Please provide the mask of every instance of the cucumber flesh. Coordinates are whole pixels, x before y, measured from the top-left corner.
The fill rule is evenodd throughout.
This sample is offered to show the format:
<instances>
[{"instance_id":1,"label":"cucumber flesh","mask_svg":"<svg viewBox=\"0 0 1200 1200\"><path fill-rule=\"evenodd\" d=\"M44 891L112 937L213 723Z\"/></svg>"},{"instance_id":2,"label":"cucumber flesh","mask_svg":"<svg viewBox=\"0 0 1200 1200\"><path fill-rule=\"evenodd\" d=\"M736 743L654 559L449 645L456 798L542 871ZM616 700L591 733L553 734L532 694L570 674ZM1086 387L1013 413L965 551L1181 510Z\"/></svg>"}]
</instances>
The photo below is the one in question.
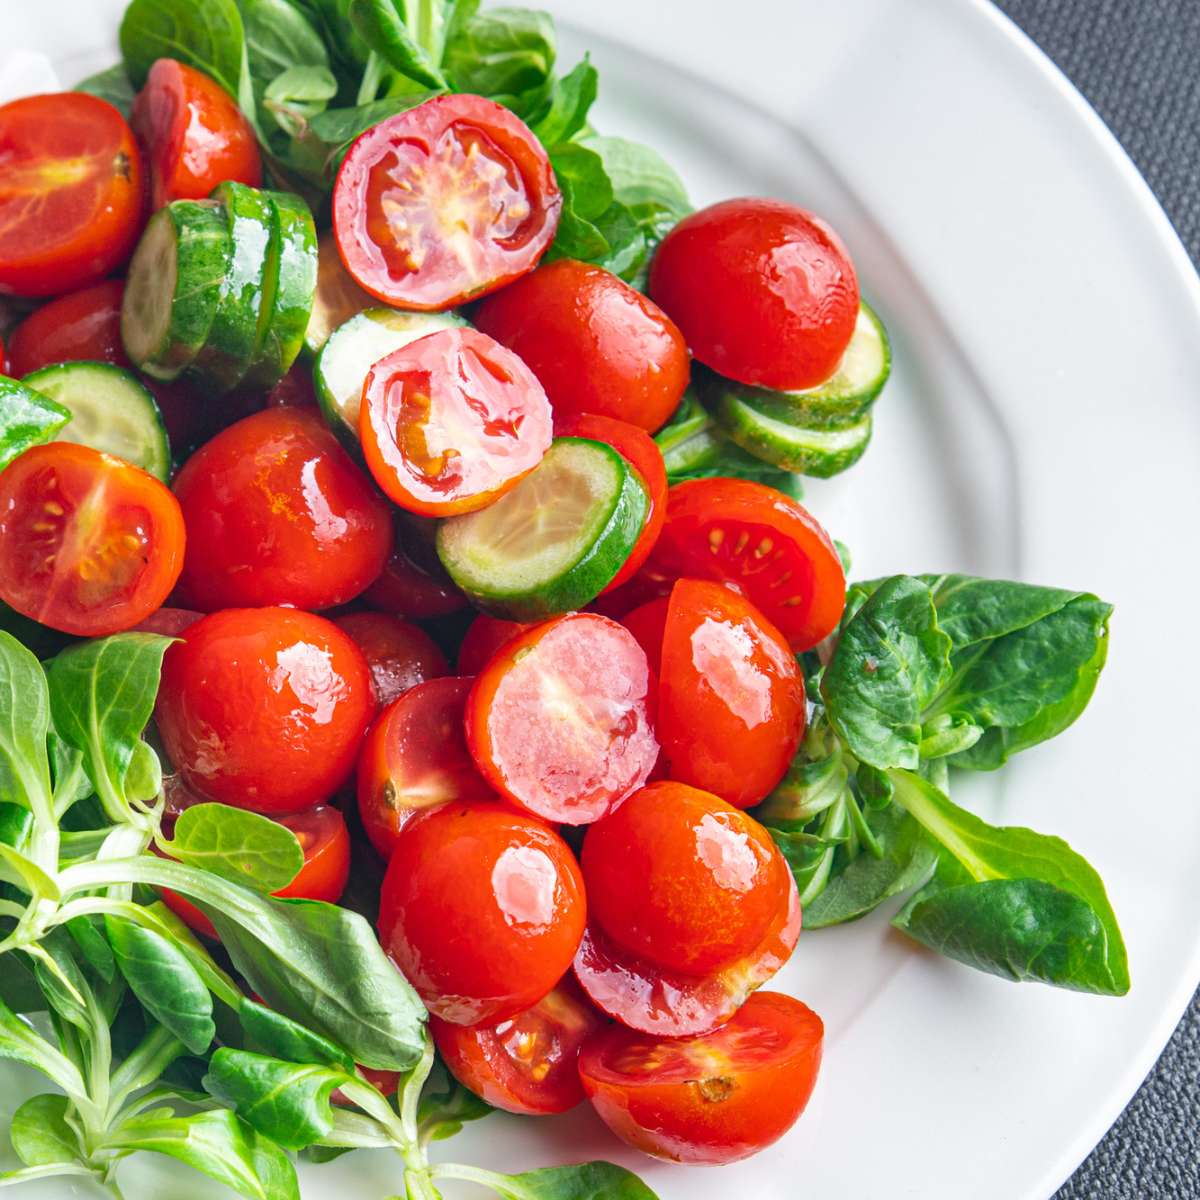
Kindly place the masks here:
<instances>
[{"instance_id":1,"label":"cucumber flesh","mask_svg":"<svg viewBox=\"0 0 1200 1200\"><path fill-rule=\"evenodd\" d=\"M494 504L477 512L445 520L438 530L438 555L454 582L483 610L512 620L531 621L582 608L599 594L626 561L642 529L648 507L646 492L624 459L609 447L586 439L557 438L537 468Z\"/></svg>"},{"instance_id":2,"label":"cucumber flesh","mask_svg":"<svg viewBox=\"0 0 1200 1200\"><path fill-rule=\"evenodd\" d=\"M23 383L68 409L72 418L56 435L54 440L81 444L113 455L142 468L165 483L170 478L171 454L165 426L154 396L131 372L107 363L76 361L47 366L26 376Z\"/></svg>"},{"instance_id":3,"label":"cucumber flesh","mask_svg":"<svg viewBox=\"0 0 1200 1200\"><path fill-rule=\"evenodd\" d=\"M379 301L360 288L343 266L333 232L327 232L320 237L318 245L318 273L313 305L305 335L305 353L314 357L320 353L332 333L359 312L378 307Z\"/></svg>"}]
</instances>

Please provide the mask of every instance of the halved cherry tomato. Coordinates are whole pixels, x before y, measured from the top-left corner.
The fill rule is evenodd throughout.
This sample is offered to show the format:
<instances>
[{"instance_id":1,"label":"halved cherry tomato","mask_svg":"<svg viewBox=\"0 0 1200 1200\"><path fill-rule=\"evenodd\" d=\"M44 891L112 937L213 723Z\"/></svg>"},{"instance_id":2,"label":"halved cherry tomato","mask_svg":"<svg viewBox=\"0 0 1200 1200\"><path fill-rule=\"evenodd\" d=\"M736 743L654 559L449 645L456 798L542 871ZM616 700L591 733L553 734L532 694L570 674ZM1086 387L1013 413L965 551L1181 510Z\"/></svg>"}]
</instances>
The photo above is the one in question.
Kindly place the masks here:
<instances>
[{"instance_id":1,"label":"halved cherry tomato","mask_svg":"<svg viewBox=\"0 0 1200 1200\"><path fill-rule=\"evenodd\" d=\"M402 530L398 528L391 552L380 575L362 594L361 600L374 609L409 619L428 619L455 613L468 606L468 599L453 583L439 564L417 563Z\"/></svg>"},{"instance_id":2,"label":"halved cherry tomato","mask_svg":"<svg viewBox=\"0 0 1200 1200\"><path fill-rule=\"evenodd\" d=\"M854 268L843 242L825 222L799 207L774 200L740 199L720 203L687 216L662 240L650 271L650 293L680 327L695 358L720 373L747 384L787 390L812 387L831 377L850 341L859 313L859 290Z\"/></svg>"},{"instance_id":3,"label":"halved cherry tomato","mask_svg":"<svg viewBox=\"0 0 1200 1200\"><path fill-rule=\"evenodd\" d=\"M838 554L828 534L804 507L771 488L748 480L703 477L676 485L669 490L666 524L643 574L665 590L679 578L709 579L734 585L782 633L795 652L811 648L835 629L845 606L845 576Z\"/></svg>"},{"instance_id":4,"label":"halved cherry tomato","mask_svg":"<svg viewBox=\"0 0 1200 1200\"><path fill-rule=\"evenodd\" d=\"M641 605L626 614L619 620L633 635L643 649L652 670L661 677L664 637L670 601L669 597L662 597Z\"/></svg>"},{"instance_id":5,"label":"halved cherry tomato","mask_svg":"<svg viewBox=\"0 0 1200 1200\"><path fill-rule=\"evenodd\" d=\"M475 325L518 353L546 388L557 419L587 413L618 419L652 432L663 426L677 407L689 380L689 353L682 333L659 306L605 269L567 258L541 267L487 299L473 315Z\"/></svg>"},{"instance_id":6,"label":"halved cherry tomato","mask_svg":"<svg viewBox=\"0 0 1200 1200\"><path fill-rule=\"evenodd\" d=\"M566 1112L583 1101L584 1093L578 1070L579 1051L586 1038L609 1023L587 1000L572 976L564 977L557 987L534 1006L498 1024L463 1027L431 1017L430 1026L437 1049L448 1069L462 1084L493 1106L509 1112L530 1115L546 1115Z\"/></svg>"},{"instance_id":7,"label":"halved cherry tomato","mask_svg":"<svg viewBox=\"0 0 1200 1200\"><path fill-rule=\"evenodd\" d=\"M317 414L305 409L279 407L258 412L223 431L192 456L176 477L174 488L187 522L189 545L180 589L192 606L210 611L228 607L283 604L312 609L330 608L354 598L378 577L386 561L391 543L391 521L387 506Z\"/></svg>"},{"instance_id":8,"label":"halved cherry tomato","mask_svg":"<svg viewBox=\"0 0 1200 1200\"><path fill-rule=\"evenodd\" d=\"M485 335L463 327L430 333L374 363L365 379L359 429L365 462L381 489L401 508L427 516L443 517L474 511L498 499L538 464L552 440L550 407L541 385L516 355Z\"/></svg>"},{"instance_id":9,"label":"halved cherry tomato","mask_svg":"<svg viewBox=\"0 0 1200 1200\"><path fill-rule=\"evenodd\" d=\"M76 91L25 98L0 106L0 292L30 296L53 295L96 282L126 260L133 248L143 224L144 208L141 157L132 132L116 108L98 97Z\"/></svg>"},{"instance_id":10,"label":"halved cherry tomato","mask_svg":"<svg viewBox=\"0 0 1200 1200\"><path fill-rule=\"evenodd\" d=\"M150 164L152 205L155 210L176 199L205 199L219 183L229 180L257 187L263 178L256 136L235 101L220 85L203 73L173 59L163 58L153 63L145 84L133 103L132 125Z\"/></svg>"},{"instance_id":11,"label":"halved cherry tomato","mask_svg":"<svg viewBox=\"0 0 1200 1200\"><path fill-rule=\"evenodd\" d=\"M419 627L395 617L375 612L357 612L334 618L334 623L352 638L360 648L370 667L376 704L381 708L389 704L405 691L424 681L446 674L448 665L442 652L425 631Z\"/></svg>"},{"instance_id":12,"label":"halved cherry tomato","mask_svg":"<svg viewBox=\"0 0 1200 1200\"><path fill-rule=\"evenodd\" d=\"M344 818L335 807L319 806L304 812L275 818L295 834L304 854L304 863L291 883L273 894L278 898L300 898L336 903L345 889L350 869L350 838ZM161 889L163 902L194 930L215 940L218 935L209 918L185 897L168 889Z\"/></svg>"},{"instance_id":13,"label":"halved cherry tomato","mask_svg":"<svg viewBox=\"0 0 1200 1200\"><path fill-rule=\"evenodd\" d=\"M460 675L478 675L500 649L526 630L532 628L532 624L508 621L480 613L467 630L458 652L457 669Z\"/></svg>"},{"instance_id":14,"label":"halved cherry tomato","mask_svg":"<svg viewBox=\"0 0 1200 1200\"><path fill-rule=\"evenodd\" d=\"M172 607L162 607L135 626L133 631L151 633L171 637L178 636L206 615L197 611Z\"/></svg>"},{"instance_id":15,"label":"halved cherry tomato","mask_svg":"<svg viewBox=\"0 0 1200 1200\"><path fill-rule=\"evenodd\" d=\"M376 124L352 143L339 171L333 194L333 224L340 254L347 269L361 287L384 302L408 309L445 310L494 290L532 269L554 238L563 201L546 153L528 127L507 108L476 95L440 95Z\"/></svg>"},{"instance_id":16,"label":"halved cherry tomato","mask_svg":"<svg viewBox=\"0 0 1200 1200\"><path fill-rule=\"evenodd\" d=\"M360 751L357 774L357 798L365 832L382 858L391 858L402 829L419 811L445 803L487 801L495 796L490 786L477 771L465 744L463 714L472 679L454 677L434 679L414 686L385 708L371 727Z\"/></svg>"},{"instance_id":17,"label":"halved cherry tomato","mask_svg":"<svg viewBox=\"0 0 1200 1200\"><path fill-rule=\"evenodd\" d=\"M155 718L168 755L190 789L209 799L271 815L295 812L326 802L349 777L374 708L369 668L360 650L348 636L323 617L285 608L230 609L199 620L165 655Z\"/></svg>"},{"instance_id":18,"label":"halved cherry tomato","mask_svg":"<svg viewBox=\"0 0 1200 1200\"><path fill-rule=\"evenodd\" d=\"M612 447L633 467L635 474L645 489L648 501L647 514L639 537L625 563L601 594L611 593L632 578L647 560L660 534L666 518L668 487L666 472L661 451L652 438L642 429L626 421L586 413L555 418L555 435L586 438L602 442Z\"/></svg>"},{"instance_id":19,"label":"halved cherry tomato","mask_svg":"<svg viewBox=\"0 0 1200 1200\"><path fill-rule=\"evenodd\" d=\"M748 1156L775 1142L799 1119L812 1093L821 1062L824 1030L822 1020L799 1000L777 993L758 993L723 1027L704 1036L675 1039L653 1038L614 1025L593 1035L581 1050L580 1071L584 1088L599 1116L617 1136L642 1152L671 1161L694 1164L725 1164Z\"/></svg>"},{"instance_id":20,"label":"halved cherry tomato","mask_svg":"<svg viewBox=\"0 0 1200 1200\"><path fill-rule=\"evenodd\" d=\"M382 889L379 929L383 946L435 1016L457 1024L495 1023L517 1015L546 996L567 971L580 943L585 921L584 889L575 858L564 841L542 822L497 805L453 804L419 816L406 827L392 855Z\"/></svg>"},{"instance_id":21,"label":"halved cherry tomato","mask_svg":"<svg viewBox=\"0 0 1200 1200\"><path fill-rule=\"evenodd\" d=\"M33 447L0 472L0 598L18 612L55 629L79 636L101 636L132 628L160 607L175 586L184 560L185 524L176 499L155 477L121 460L81 445L59 442Z\"/></svg>"},{"instance_id":22,"label":"halved cherry tomato","mask_svg":"<svg viewBox=\"0 0 1200 1200\"><path fill-rule=\"evenodd\" d=\"M501 794L533 815L564 824L586 824L605 815L644 783L658 756L658 745L653 730L653 679L641 649L626 629L597 614L573 613L537 625L504 646L479 675L468 699L466 721L468 745L481 772Z\"/></svg>"},{"instance_id":23,"label":"halved cherry tomato","mask_svg":"<svg viewBox=\"0 0 1200 1200\"><path fill-rule=\"evenodd\" d=\"M784 638L747 599L718 583L680 579L671 592L662 643L658 717L659 738L670 764L671 778L716 794L737 807L746 808L761 801L783 777L804 733L806 714L805 688L795 658Z\"/></svg>"}]
</instances>

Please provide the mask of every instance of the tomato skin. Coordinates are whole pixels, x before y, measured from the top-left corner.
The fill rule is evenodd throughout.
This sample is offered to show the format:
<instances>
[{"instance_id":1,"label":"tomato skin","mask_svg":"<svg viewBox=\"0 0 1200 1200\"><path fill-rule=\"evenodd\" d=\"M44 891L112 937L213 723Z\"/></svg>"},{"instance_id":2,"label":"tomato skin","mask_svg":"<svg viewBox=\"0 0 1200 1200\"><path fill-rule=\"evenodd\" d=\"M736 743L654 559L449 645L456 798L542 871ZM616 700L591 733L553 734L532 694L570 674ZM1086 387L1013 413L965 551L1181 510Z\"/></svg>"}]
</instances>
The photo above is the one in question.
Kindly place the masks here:
<instances>
[{"instance_id":1,"label":"tomato skin","mask_svg":"<svg viewBox=\"0 0 1200 1200\"><path fill-rule=\"evenodd\" d=\"M381 573L391 546L391 521L387 506L317 414L307 409L280 407L257 412L224 430L193 455L180 471L173 485L188 527L189 545L180 588L191 606L208 611L241 606L293 605L305 609L327 609L352 600Z\"/></svg>"},{"instance_id":2,"label":"tomato skin","mask_svg":"<svg viewBox=\"0 0 1200 1200\"><path fill-rule=\"evenodd\" d=\"M120 310L124 287L123 280L110 279L86 287L50 301L26 317L12 333L9 344L9 361L13 377L20 378L42 367L60 362L86 360L112 363L121 366L129 366L119 334Z\"/></svg>"},{"instance_id":3,"label":"tomato skin","mask_svg":"<svg viewBox=\"0 0 1200 1200\"><path fill-rule=\"evenodd\" d=\"M389 556L381 573L362 594L361 601L373 609L412 620L430 619L455 613L468 606L468 599L452 582L433 554L432 561L418 560L410 545L410 535L398 518L395 524L395 539Z\"/></svg>"},{"instance_id":4,"label":"tomato skin","mask_svg":"<svg viewBox=\"0 0 1200 1200\"><path fill-rule=\"evenodd\" d=\"M643 653L626 629L597 614L574 613L536 625L501 648L477 677L466 707L467 742L481 773L501 795L532 815L564 824L585 824L601 818L644 783L658 756L658 744L653 733L654 684Z\"/></svg>"},{"instance_id":5,"label":"tomato skin","mask_svg":"<svg viewBox=\"0 0 1200 1200\"><path fill-rule=\"evenodd\" d=\"M457 1080L492 1106L513 1113L536 1116L567 1112L583 1101L584 1093L578 1070L579 1051L586 1038L607 1024L569 975L543 999L529 1009L496 1025L458 1026L432 1017L429 1025L439 1054Z\"/></svg>"},{"instance_id":6,"label":"tomato skin","mask_svg":"<svg viewBox=\"0 0 1200 1200\"><path fill-rule=\"evenodd\" d=\"M357 612L334 618L334 623L352 638L362 651L371 671L374 696L378 707L382 708L410 688L424 681L446 674L448 665L442 652L422 628L400 619L376 612Z\"/></svg>"},{"instance_id":7,"label":"tomato skin","mask_svg":"<svg viewBox=\"0 0 1200 1200\"><path fill-rule=\"evenodd\" d=\"M660 244L650 270L649 293L679 325L696 360L742 383L784 390L812 387L832 376L853 334L859 310L859 290L855 270L843 242L825 222L801 208L775 200L737 199L717 204L685 217Z\"/></svg>"},{"instance_id":8,"label":"tomato skin","mask_svg":"<svg viewBox=\"0 0 1200 1200\"><path fill-rule=\"evenodd\" d=\"M662 668L663 645L670 602L669 597L661 597L638 606L621 618L619 622L630 631L643 649L652 670L661 678Z\"/></svg>"},{"instance_id":9,"label":"tomato skin","mask_svg":"<svg viewBox=\"0 0 1200 1200\"><path fill-rule=\"evenodd\" d=\"M763 1150L791 1129L804 1110L814 1088L822 1056L824 1028L821 1019L801 1002L782 994L757 992L725 1026L707 1035L668 1041L612 1026L591 1036L580 1054L580 1071L585 1092L600 1117L619 1138L647 1154L673 1162L716 1165L733 1162Z\"/></svg>"},{"instance_id":10,"label":"tomato skin","mask_svg":"<svg viewBox=\"0 0 1200 1200\"><path fill-rule=\"evenodd\" d=\"M459 649L457 665L459 675L477 675L483 670L496 653L520 634L534 626L530 623L508 621L485 614L479 614L467 630Z\"/></svg>"},{"instance_id":11,"label":"tomato skin","mask_svg":"<svg viewBox=\"0 0 1200 1200\"><path fill-rule=\"evenodd\" d=\"M133 631L152 633L164 636L175 637L180 635L203 617L203 613L193 610L165 606L157 610L135 626Z\"/></svg>"},{"instance_id":12,"label":"tomato skin","mask_svg":"<svg viewBox=\"0 0 1200 1200\"><path fill-rule=\"evenodd\" d=\"M144 215L142 160L132 131L116 108L100 98L76 91L22 98L0 106L0 276L0 292L28 296L54 295L97 282L128 258L141 231Z\"/></svg>"},{"instance_id":13,"label":"tomato skin","mask_svg":"<svg viewBox=\"0 0 1200 1200\"><path fill-rule=\"evenodd\" d=\"M544 998L565 974L581 941L585 920L585 895L578 866L567 844L542 822L496 805L453 804L421 815L407 825L392 855L381 892L380 941L433 1014L454 1024L496 1023L516 1015Z\"/></svg>"},{"instance_id":14,"label":"tomato skin","mask_svg":"<svg viewBox=\"0 0 1200 1200\"><path fill-rule=\"evenodd\" d=\"M168 755L189 788L207 798L273 816L307 809L327 801L349 776L374 707L369 668L359 649L349 637L323 617L286 608L271 608L233 609L209 615L188 629L182 640L166 652L155 718Z\"/></svg>"},{"instance_id":15,"label":"tomato skin","mask_svg":"<svg viewBox=\"0 0 1200 1200\"><path fill-rule=\"evenodd\" d=\"M659 306L605 269L567 258L544 265L485 300L473 317L476 326L516 352L543 383L558 419L587 413L619 419L652 433L665 424L678 405L691 373L684 335Z\"/></svg>"},{"instance_id":16,"label":"tomato skin","mask_svg":"<svg viewBox=\"0 0 1200 1200\"><path fill-rule=\"evenodd\" d=\"M86 637L101 636L132 628L162 606L178 580L185 553L185 524L177 501L159 480L129 463L81 445L60 442L32 447L0 473L0 598L18 612L62 632Z\"/></svg>"},{"instance_id":17,"label":"tomato skin","mask_svg":"<svg viewBox=\"0 0 1200 1200\"><path fill-rule=\"evenodd\" d=\"M150 163L152 208L156 210L174 199L205 199L219 183L229 180L259 187L263 179L256 136L232 97L216 82L203 73L174 59L164 58L153 63L144 86L135 99L131 123Z\"/></svg>"}]
</instances>

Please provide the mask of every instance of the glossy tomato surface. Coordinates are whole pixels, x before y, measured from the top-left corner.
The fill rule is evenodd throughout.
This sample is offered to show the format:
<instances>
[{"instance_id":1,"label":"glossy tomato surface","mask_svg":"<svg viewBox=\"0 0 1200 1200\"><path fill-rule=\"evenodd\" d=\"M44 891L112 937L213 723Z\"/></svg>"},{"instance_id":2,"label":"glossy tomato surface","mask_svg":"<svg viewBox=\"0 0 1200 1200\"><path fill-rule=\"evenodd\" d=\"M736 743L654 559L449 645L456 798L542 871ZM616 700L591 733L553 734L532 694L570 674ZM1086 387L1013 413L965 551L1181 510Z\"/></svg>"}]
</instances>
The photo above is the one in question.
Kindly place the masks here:
<instances>
[{"instance_id":1,"label":"glossy tomato surface","mask_svg":"<svg viewBox=\"0 0 1200 1200\"><path fill-rule=\"evenodd\" d=\"M827 532L803 506L771 488L745 479L705 478L679 483L669 490L666 522L642 577L665 589L682 577L726 582L742 592L786 639L797 653L817 644L838 626L845 604L845 575L835 547Z\"/></svg>"},{"instance_id":2,"label":"glossy tomato surface","mask_svg":"<svg viewBox=\"0 0 1200 1200\"><path fill-rule=\"evenodd\" d=\"M458 94L438 96L376 124L354 142L341 165L333 193L333 223L339 251L347 270L361 287L385 303L414 310L444 310L492 291L532 269L554 238L563 200L545 151L525 124L509 110L483 97Z\"/></svg>"},{"instance_id":3,"label":"glossy tomato surface","mask_svg":"<svg viewBox=\"0 0 1200 1200\"><path fill-rule=\"evenodd\" d=\"M438 563L418 563L402 535L397 537L382 571L362 595L361 600L373 609L411 619L430 619L455 613L468 606L468 599L453 583Z\"/></svg>"},{"instance_id":4,"label":"glossy tomato surface","mask_svg":"<svg viewBox=\"0 0 1200 1200\"><path fill-rule=\"evenodd\" d=\"M188 460L173 484L187 523L189 546L180 589L193 607L211 611L226 607L286 604L309 609L330 608L354 598L380 575L391 548L391 521L387 506L315 411L281 406L251 415L220 433Z\"/></svg>"},{"instance_id":5,"label":"glossy tomato surface","mask_svg":"<svg viewBox=\"0 0 1200 1200\"><path fill-rule=\"evenodd\" d=\"M623 1141L655 1157L689 1164L723 1164L752 1155L779 1139L802 1115L813 1090L821 1062L824 1029L820 1018L799 1000L776 993L758 993L722 1028L703 1036L678 1039L654 1038L615 1026L599 1032L585 1043L579 1061L584 1088L597 1113Z\"/></svg>"},{"instance_id":6,"label":"glossy tomato surface","mask_svg":"<svg viewBox=\"0 0 1200 1200\"><path fill-rule=\"evenodd\" d=\"M420 683L447 673L448 664L440 649L423 629L402 619L375 612L357 612L334 618L334 623L352 638L363 653L370 667L376 704L381 708L389 704L406 690Z\"/></svg>"},{"instance_id":7,"label":"glossy tomato surface","mask_svg":"<svg viewBox=\"0 0 1200 1200\"><path fill-rule=\"evenodd\" d=\"M584 1095L578 1069L579 1051L585 1040L608 1022L593 1006L569 975L558 986L534 1006L498 1024L463 1026L432 1018L430 1024L437 1049L448 1069L463 1085L492 1105L505 1111L529 1115L547 1115L565 1112L583 1101Z\"/></svg>"},{"instance_id":8,"label":"glossy tomato surface","mask_svg":"<svg viewBox=\"0 0 1200 1200\"><path fill-rule=\"evenodd\" d=\"M350 775L374 708L369 668L359 649L348 636L323 617L285 608L269 607L256 609L232 609L210 615L187 630L182 641L166 651L156 712L157 725L168 755L189 788L205 798L271 815L299 812L328 800Z\"/></svg>"},{"instance_id":9,"label":"glossy tomato surface","mask_svg":"<svg viewBox=\"0 0 1200 1200\"><path fill-rule=\"evenodd\" d=\"M162 58L154 63L133 107L132 126L146 154L151 176L151 200L154 210L175 199L205 199L220 182L233 181L257 187L262 181L260 156L254 132L232 97L209 76L174 59Z\"/></svg>"},{"instance_id":10,"label":"glossy tomato surface","mask_svg":"<svg viewBox=\"0 0 1200 1200\"><path fill-rule=\"evenodd\" d=\"M364 829L379 854L389 859L405 824L419 812L445 803L487 801L494 797L494 791L477 770L466 746L463 719L466 699L473 681L469 678L452 677L429 680L407 690L380 713L362 744L357 771L357 796Z\"/></svg>"},{"instance_id":11,"label":"glossy tomato surface","mask_svg":"<svg viewBox=\"0 0 1200 1200\"><path fill-rule=\"evenodd\" d=\"M516 351L543 383L558 419L588 413L615 418L653 432L666 423L678 405L689 378L688 348L679 329L655 303L603 268L567 258L543 266L485 300L473 317L477 327Z\"/></svg>"},{"instance_id":12,"label":"glossy tomato surface","mask_svg":"<svg viewBox=\"0 0 1200 1200\"><path fill-rule=\"evenodd\" d=\"M25 318L13 331L9 343L9 363L12 377L22 377L45 366L60 362L86 360L112 363L121 366L128 366L120 335L120 311L124 287L123 280L111 279L78 290L50 301Z\"/></svg>"},{"instance_id":13,"label":"glossy tomato surface","mask_svg":"<svg viewBox=\"0 0 1200 1200\"><path fill-rule=\"evenodd\" d=\"M82 445L60 442L30 448L0 473L0 598L20 613L60 631L80 636L100 636L132 628L162 605L178 580L185 553L185 527L178 503L161 482L135 466Z\"/></svg>"},{"instance_id":14,"label":"glossy tomato surface","mask_svg":"<svg viewBox=\"0 0 1200 1200\"><path fill-rule=\"evenodd\" d=\"M468 744L481 771L497 791L522 808L549 821L580 825L599 819L644 783L657 758L659 749L653 729L653 679L641 649L626 629L596 614L574 613L537 625L504 646L479 675L468 701L466 717Z\"/></svg>"},{"instance_id":15,"label":"glossy tomato surface","mask_svg":"<svg viewBox=\"0 0 1200 1200\"><path fill-rule=\"evenodd\" d=\"M532 626L527 623L508 621L481 613L474 620L468 629L459 647L457 667L459 675L478 675L501 648Z\"/></svg>"},{"instance_id":16,"label":"glossy tomato surface","mask_svg":"<svg viewBox=\"0 0 1200 1200\"><path fill-rule=\"evenodd\" d=\"M492 339L470 328L451 328L422 337L376 362L366 374L358 428L366 464L380 487L400 507L423 516L441 517L476 511L503 495L540 462L552 439L551 409L539 382L517 356Z\"/></svg>"},{"instance_id":17,"label":"glossy tomato surface","mask_svg":"<svg viewBox=\"0 0 1200 1200\"><path fill-rule=\"evenodd\" d=\"M0 106L0 292L30 296L54 295L96 282L129 258L145 216L141 158L132 132L115 106L81 91L23 98Z\"/></svg>"},{"instance_id":18,"label":"glossy tomato surface","mask_svg":"<svg viewBox=\"0 0 1200 1200\"><path fill-rule=\"evenodd\" d=\"M458 1025L500 1022L534 1005L553 989L571 965L585 926L585 897L578 866L567 844L542 822L496 805L451 805L418 817L406 827L392 855L382 889L379 927L381 943L433 1014Z\"/></svg>"},{"instance_id":19,"label":"glossy tomato surface","mask_svg":"<svg viewBox=\"0 0 1200 1200\"><path fill-rule=\"evenodd\" d=\"M803 209L775 200L743 199L722 202L685 217L660 244L650 270L650 294L677 323L696 359L722 374L748 384L786 390L813 387L832 376L853 334L859 310L859 289L853 264L840 238L826 223Z\"/></svg>"}]
</instances>

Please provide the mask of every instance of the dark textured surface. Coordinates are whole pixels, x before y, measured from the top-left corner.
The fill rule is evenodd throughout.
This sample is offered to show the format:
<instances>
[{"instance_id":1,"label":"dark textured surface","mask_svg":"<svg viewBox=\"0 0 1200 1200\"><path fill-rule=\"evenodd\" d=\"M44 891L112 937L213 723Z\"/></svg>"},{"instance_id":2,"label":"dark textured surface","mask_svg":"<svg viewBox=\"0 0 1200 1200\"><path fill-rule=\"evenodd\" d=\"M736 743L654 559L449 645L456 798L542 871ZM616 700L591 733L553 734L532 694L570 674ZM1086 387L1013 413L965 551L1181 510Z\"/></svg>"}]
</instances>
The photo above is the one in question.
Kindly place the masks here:
<instances>
[{"instance_id":1,"label":"dark textured surface","mask_svg":"<svg viewBox=\"0 0 1200 1200\"><path fill-rule=\"evenodd\" d=\"M999 4L1062 68L1116 134L1160 200L1196 264L1200 262L1200 0L996 0ZM1197 1200L1200 1196L1200 993L1158 1063L1122 1117L1054 1200Z\"/></svg>"}]
</instances>

